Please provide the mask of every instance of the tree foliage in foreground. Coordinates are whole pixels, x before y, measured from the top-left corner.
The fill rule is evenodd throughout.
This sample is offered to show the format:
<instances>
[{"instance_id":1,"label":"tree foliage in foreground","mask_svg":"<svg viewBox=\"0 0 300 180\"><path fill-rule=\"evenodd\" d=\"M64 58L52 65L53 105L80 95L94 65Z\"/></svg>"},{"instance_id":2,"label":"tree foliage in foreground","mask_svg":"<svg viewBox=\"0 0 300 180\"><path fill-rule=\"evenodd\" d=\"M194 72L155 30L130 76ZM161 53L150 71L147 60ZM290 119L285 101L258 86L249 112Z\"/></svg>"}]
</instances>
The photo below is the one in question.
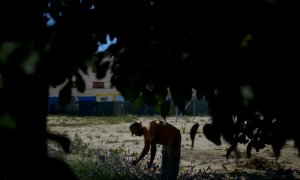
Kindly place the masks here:
<instances>
[{"instance_id":1,"label":"tree foliage in foreground","mask_svg":"<svg viewBox=\"0 0 300 180\"><path fill-rule=\"evenodd\" d=\"M156 106L164 118L169 110L166 98L169 91L173 101L184 114L184 104L191 99L192 88L197 90L197 98L205 97L208 101L214 122L203 127L204 135L213 142L219 145L221 136L232 145L228 154L233 151L238 143L248 143L249 156L252 148L258 150L271 143L276 155L280 156L280 150L287 139L293 139L298 150L300 138L297 125L299 93L296 61L299 57L299 29L297 25L299 14L299 2L295 0L260 0L204 1L198 2L190 0L176 1L143 1L133 0L129 2L114 0L105 1L83 0L74 1L64 0L31 0L27 1L13 0L5 0L0 2L1 31L0 36L0 68L2 82L0 88L0 123L1 161L1 177L15 177L21 174L32 174L27 162L32 162L34 168L48 175L51 168L56 172L60 170L67 172L67 167L61 162L49 159L46 153L46 139L55 138L62 143L67 142L57 136L49 134L46 130L47 102L49 86L55 86L66 83L60 94L60 104L66 104L71 98L71 81L74 77L79 92L85 91L85 84L78 71L86 72L87 66L94 64L98 67L97 77L101 79L108 67L106 63L101 61L103 53L96 53L98 41L103 42L107 32L118 39L118 43L107 50L116 56L112 69L113 73L112 83L122 94L128 100L140 99L149 105ZM61 172L50 176L60 176ZM30 102L31 106L23 104ZM24 151L19 154L19 148Z\"/></svg>"}]
</instances>

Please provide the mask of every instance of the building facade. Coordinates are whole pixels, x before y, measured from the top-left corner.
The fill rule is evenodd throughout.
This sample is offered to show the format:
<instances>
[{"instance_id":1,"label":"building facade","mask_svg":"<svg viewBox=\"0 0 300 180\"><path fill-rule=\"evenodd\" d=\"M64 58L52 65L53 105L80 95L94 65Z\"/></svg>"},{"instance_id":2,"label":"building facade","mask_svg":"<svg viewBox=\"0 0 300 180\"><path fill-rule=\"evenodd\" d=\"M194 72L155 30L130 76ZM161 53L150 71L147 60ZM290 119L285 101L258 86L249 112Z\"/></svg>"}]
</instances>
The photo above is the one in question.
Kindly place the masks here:
<instances>
[{"instance_id":1,"label":"building facade","mask_svg":"<svg viewBox=\"0 0 300 180\"><path fill-rule=\"evenodd\" d=\"M72 88L72 100L69 105L63 108L59 106L58 101L59 93L65 84L62 84L56 87L49 87L48 108L48 112L51 114L58 114L63 113L63 114L86 115L119 115L123 113L123 109L124 99L116 89L111 87L110 78L111 80L112 74L110 68L106 71L106 76L100 80L96 78L96 72L95 68L89 67L87 70L87 74L80 72L85 83L85 92L79 92L74 84ZM109 61L112 65L113 57L108 56L101 61Z\"/></svg>"},{"instance_id":2,"label":"building facade","mask_svg":"<svg viewBox=\"0 0 300 180\"><path fill-rule=\"evenodd\" d=\"M58 103L59 92L65 84L62 84L56 87L49 87L48 108L48 114L60 114L83 115L107 116L120 115L130 114L143 115L152 115L157 114L154 107L151 107L145 104L142 104L138 107L133 108L130 102L125 100L121 95L115 88L111 87L111 81L112 73L110 68L106 71L106 76L100 80L96 78L96 72L95 68L89 67L86 74L80 72L85 83L86 88L84 92L79 92L75 86L75 82L72 88L72 100L68 106L62 108ZM206 115L208 112L208 107L207 102L203 99L198 100L193 93L193 97L190 102L187 103L185 108L188 115ZM171 102L170 109L170 115L176 115L181 114L176 106ZM107 56L101 61L109 61L111 66L113 61L113 57Z\"/></svg>"}]
</instances>

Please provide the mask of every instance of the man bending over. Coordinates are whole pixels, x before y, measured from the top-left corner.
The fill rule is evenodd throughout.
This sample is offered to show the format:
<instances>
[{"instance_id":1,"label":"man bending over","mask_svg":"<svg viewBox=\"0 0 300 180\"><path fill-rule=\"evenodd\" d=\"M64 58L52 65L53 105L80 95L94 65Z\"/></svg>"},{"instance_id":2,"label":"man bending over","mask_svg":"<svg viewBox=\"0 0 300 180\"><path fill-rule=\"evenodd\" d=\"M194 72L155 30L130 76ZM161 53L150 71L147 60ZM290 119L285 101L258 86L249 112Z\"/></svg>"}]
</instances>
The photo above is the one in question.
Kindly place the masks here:
<instances>
[{"instance_id":1,"label":"man bending over","mask_svg":"<svg viewBox=\"0 0 300 180\"><path fill-rule=\"evenodd\" d=\"M180 130L170 124L163 121L156 120L151 122L148 124L144 124L141 122L135 122L131 124L129 128L132 133L138 136L144 136L144 141L145 145L141 153L137 159L132 162L133 165L136 165L139 161L143 159L146 154L147 154L151 148L151 151L150 161L147 168L151 168L156 152L156 144L160 144L163 145L162 150L162 156L161 175L161 179L176 179L179 171L179 167L181 147L181 137Z\"/></svg>"}]
</instances>

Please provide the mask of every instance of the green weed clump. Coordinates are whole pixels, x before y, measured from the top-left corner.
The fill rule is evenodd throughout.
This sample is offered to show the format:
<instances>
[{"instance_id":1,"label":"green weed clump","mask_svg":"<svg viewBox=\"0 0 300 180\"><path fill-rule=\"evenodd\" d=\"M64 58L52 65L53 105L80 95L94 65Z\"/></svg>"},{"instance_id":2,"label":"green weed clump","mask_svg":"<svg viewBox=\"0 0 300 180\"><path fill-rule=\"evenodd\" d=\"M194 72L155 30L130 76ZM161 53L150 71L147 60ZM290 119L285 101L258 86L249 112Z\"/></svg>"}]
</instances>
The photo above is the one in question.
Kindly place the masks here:
<instances>
[{"instance_id":1,"label":"green weed clump","mask_svg":"<svg viewBox=\"0 0 300 180\"><path fill-rule=\"evenodd\" d=\"M96 149L91 149L89 143L83 143L81 138L75 133L74 141L71 148L72 154L68 157L66 157L66 160L75 173L79 179L86 180L90 180L103 179L107 180L114 179L126 179L130 180L139 179L158 179L159 173L159 167L154 164L152 169L147 169L147 161L143 160L134 166L131 163L132 160L136 158L137 154L135 153L130 154L130 151L125 151L122 147L118 147L107 149L103 146Z\"/></svg>"}]
</instances>

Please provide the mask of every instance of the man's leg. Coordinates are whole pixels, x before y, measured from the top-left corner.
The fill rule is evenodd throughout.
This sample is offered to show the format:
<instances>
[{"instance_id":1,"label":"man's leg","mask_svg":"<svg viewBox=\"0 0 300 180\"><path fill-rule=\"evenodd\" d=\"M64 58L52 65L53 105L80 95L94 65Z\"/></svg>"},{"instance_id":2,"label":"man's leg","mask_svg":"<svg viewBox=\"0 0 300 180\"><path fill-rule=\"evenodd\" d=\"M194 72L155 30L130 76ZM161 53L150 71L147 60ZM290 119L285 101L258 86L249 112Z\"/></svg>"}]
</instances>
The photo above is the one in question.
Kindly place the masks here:
<instances>
[{"instance_id":1,"label":"man's leg","mask_svg":"<svg viewBox=\"0 0 300 180\"><path fill-rule=\"evenodd\" d=\"M167 160L168 161L167 149L164 145L162 148L162 157L161 172L160 179L164 180L167 179L168 169L168 164Z\"/></svg>"},{"instance_id":2,"label":"man's leg","mask_svg":"<svg viewBox=\"0 0 300 180\"><path fill-rule=\"evenodd\" d=\"M179 168L181 152L181 139L169 149L172 151L167 155L169 156L168 163L168 180L175 180L177 177L179 172Z\"/></svg>"}]
</instances>

